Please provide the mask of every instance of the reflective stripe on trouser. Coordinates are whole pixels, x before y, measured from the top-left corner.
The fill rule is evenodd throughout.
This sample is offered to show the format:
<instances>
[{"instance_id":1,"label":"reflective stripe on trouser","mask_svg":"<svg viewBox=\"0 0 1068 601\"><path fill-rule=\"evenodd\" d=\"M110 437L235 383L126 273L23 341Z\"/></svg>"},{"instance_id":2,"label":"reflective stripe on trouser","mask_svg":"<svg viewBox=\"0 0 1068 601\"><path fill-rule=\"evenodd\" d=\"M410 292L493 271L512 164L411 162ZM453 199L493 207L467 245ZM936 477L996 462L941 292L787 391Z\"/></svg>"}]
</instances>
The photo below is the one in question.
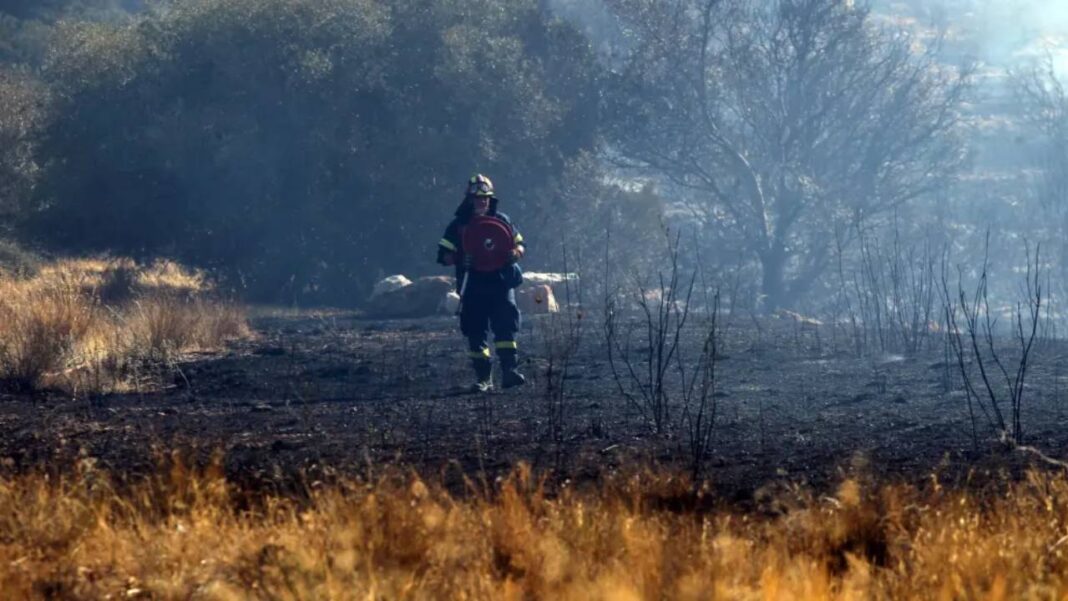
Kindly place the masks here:
<instances>
[{"instance_id":1,"label":"reflective stripe on trouser","mask_svg":"<svg viewBox=\"0 0 1068 601\"><path fill-rule=\"evenodd\" d=\"M505 350L517 350L517 342L513 340L497 340L495 343L495 347L498 351Z\"/></svg>"},{"instance_id":2,"label":"reflective stripe on trouser","mask_svg":"<svg viewBox=\"0 0 1068 601\"><path fill-rule=\"evenodd\" d=\"M469 350L468 356L473 359L482 359L489 360L491 357L491 353L489 348L484 345L480 345L480 348Z\"/></svg>"},{"instance_id":3,"label":"reflective stripe on trouser","mask_svg":"<svg viewBox=\"0 0 1068 601\"><path fill-rule=\"evenodd\" d=\"M476 343L476 341L469 341L469 353L476 376L477 382L487 382L491 380L492 369L491 352L489 347L483 343Z\"/></svg>"}]
</instances>

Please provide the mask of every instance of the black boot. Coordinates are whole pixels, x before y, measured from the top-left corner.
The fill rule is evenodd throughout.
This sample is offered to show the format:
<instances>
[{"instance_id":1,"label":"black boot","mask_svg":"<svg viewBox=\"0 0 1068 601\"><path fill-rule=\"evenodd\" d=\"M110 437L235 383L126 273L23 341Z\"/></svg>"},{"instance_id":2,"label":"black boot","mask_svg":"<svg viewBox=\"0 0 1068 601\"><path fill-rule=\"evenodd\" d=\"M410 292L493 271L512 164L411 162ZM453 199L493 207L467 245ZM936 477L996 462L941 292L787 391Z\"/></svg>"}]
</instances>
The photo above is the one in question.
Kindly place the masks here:
<instances>
[{"instance_id":1,"label":"black boot","mask_svg":"<svg viewBox=\"0 0 1068 601\"><path fill-rule=\"evenodd\" d=\"M482 358L472 359L472 363L476 377L476 381L471 387L471 392L488 392L493 389L492 372L492 363L490 359Z\"/></svg>"},{"instance_id":2,"label":"black boot","mask_svg":"<svg viewBox=\"0 0 1068 601\"><path fill-rule=\"evenodd\" d=\"M513 349L498 349L498 355L501 364L502 378L502 387L506 389L522 385L526 383L525 377L517 371L517 351Z\"/></svg>"}]
</instances>

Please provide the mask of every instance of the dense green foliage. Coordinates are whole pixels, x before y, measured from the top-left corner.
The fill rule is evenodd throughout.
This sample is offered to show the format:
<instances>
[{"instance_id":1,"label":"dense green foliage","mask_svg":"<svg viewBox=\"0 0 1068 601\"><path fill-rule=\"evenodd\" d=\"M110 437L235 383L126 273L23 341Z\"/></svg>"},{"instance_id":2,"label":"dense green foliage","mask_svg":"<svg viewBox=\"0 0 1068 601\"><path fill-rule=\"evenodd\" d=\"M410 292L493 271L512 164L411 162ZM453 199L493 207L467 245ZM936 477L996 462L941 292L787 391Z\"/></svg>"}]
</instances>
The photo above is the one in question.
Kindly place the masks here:
<instances>
[{"instance_id":1,"label":"dense green foliage","mask_svg":"<svg viewBox=\"0 0 1068 601\"><path fill-rule=\"evenodd\" d=\"M37 174L37 168L33 158L34 135L42 117L44 97L44 92L38 84L25 74L12 70L0 69L0 121L0 215L4 216L7 223L25 207L20 204L28 198Z\"/></svg>"},{"instance_id":2,"label":"dense green foliage","mask_svg":"<svg viewBox=\"0 0 1068 601\"><path fill-rule=\"evenodd\" d=\"M864 3L844 0L396 0L0 0L0 224L33 245L71 253L104 251L146 257L160 255L222 271L246 299L358 304L381 275L435 273L433 250L471 172L484 171L496 181L505 211L520 224L531 247L527 268L583 270L588 283L603 280L599 267L606 260L620 267L617 277L652 276L667 231L687 230L683 264L730 275L750 305L763 297L768 308L827 297L851 262L858 264L857 239L881 236L891 222L909 224L902 236L920 238L923 227L942 233L932 244L965 246L991 219L1034 234L1020 210L1008 216L1003 187L1030 207L1033 190L968 165L986 118L969 98L969 71L955 69L938 40L872 13ZM992 211L974 211L980 196Z\"/></svg>"},{"instance_id":3,"label":"dense green foliage","mask_svg":"<svg viewBox=\"0 0 1068 601\"><path fill-rule=\"evenodd\" d=\"M27 230L65 250L170 255L193 263L226 268L253 298L340 301L361 298L374 278L395 271L429 268L435 243L460 198L464 179L475 169L493 174L506 210L524 216L528 207L549 193L571 160L594 145L597 128L597 74L586 41L568 25L546 20L534 1L414 0L387 3L370 0L190 0L127 25L75 22L61 26L43 74L55 97L53 116L40 140L44 174L34 196L47 208L33 217Z\"/></svg>"}]
</instances>

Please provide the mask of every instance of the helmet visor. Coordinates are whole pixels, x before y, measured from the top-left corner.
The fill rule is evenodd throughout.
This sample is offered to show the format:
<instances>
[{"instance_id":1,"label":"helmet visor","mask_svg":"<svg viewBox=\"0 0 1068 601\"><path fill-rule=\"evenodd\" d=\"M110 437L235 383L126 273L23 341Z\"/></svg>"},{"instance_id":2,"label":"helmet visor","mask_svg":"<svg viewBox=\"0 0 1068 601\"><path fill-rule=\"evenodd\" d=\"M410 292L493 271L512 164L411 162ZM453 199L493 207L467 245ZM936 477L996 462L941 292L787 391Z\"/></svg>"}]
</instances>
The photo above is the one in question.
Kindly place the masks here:
<instances>
[{"instance_id":1,"label":"helmet visor","mask_svg":"<svg viewBox=\"0 0 1068 601\"><path fill-rule=\"evenodd\" d=\"M493 190L492 186L489 182L481 181L473 182L468 185L468 194L474 196L493 196Z\"/></svg>"}]
</instances>

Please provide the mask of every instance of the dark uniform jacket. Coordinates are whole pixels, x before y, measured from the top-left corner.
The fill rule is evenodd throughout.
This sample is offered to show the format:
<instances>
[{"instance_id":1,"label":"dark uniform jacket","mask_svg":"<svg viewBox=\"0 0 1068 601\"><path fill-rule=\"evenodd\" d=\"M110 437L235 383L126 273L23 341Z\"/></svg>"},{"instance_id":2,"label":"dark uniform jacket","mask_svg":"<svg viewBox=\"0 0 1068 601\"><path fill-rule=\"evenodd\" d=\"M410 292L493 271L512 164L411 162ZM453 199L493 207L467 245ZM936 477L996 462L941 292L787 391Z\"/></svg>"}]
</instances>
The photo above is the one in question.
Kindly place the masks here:
<instances>
[{"instance_id":1,"label":"dark uniform jacket","mask_svg":"<svg viewBox=\"0 0 1068 601\"><path fill-rule=\"evenodd\" d=\"M469 203L462 203L455 213L455 217L448 226L438 246L437 259L438 264L445 264L446 253L455 253L455 265L458 290L465 272L462 247L462 229L470 220L473 215ZM517 264L512 263L495 272L488 273L472 271L467 285L469 290L509 290L522 284L522 272ZM506 214L497 211L498 198L493 197L487 215L503 221L510 229L516 245L526 247L523 238Z\"/></svg>"}]
</instances>

